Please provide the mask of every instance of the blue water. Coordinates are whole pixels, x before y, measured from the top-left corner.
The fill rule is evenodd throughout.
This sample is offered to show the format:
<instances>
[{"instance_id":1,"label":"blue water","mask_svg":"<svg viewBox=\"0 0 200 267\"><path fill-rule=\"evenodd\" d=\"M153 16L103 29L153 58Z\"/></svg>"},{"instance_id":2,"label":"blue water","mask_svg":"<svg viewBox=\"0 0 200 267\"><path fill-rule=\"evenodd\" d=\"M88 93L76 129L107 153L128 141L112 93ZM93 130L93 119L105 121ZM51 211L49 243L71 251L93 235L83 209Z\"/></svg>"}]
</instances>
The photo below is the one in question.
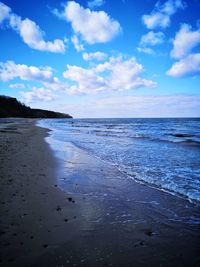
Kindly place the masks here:
<instances>
[{"instance_id":1,"label":"blue water","mask_svg":"<svg viewBox=\"0 0 200 267\"><path fill-rule=\"evenodd\" d=\"M71 142L78 147L103 160L116 166L119 170L127 175L127 179L131 178L138 182L145 183L149 185L187 199L191 201L200 202L200 119L192 119L174 118L172 119L56 119L40 120L39 125L53 130L51 133L52 140L58 140L64 142Z\"/></svg>"}]
</instances>

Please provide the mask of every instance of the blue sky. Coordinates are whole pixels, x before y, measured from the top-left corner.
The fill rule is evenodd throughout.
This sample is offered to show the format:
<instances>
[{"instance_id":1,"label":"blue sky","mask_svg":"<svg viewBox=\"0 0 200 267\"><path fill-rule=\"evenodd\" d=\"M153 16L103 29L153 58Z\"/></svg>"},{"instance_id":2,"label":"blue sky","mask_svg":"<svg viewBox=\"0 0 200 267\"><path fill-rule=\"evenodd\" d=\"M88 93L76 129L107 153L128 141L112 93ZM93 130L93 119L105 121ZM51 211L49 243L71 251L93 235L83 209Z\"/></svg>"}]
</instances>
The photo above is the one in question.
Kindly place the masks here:
<instances>
[{"instance_id":1,"label":"blue sky","mask_svg":"<svg viewBox=\"0 0 200 267\"><path fill-rule=\"evenodd\" d=\"M75 117L155 117L200 116L200 1L169 0L163 1L143 0L139 1L125 0L107 0L73 1L43 0L37 1L17 0L3 0L0 4L0 94L16 97L30 106L70 113Z\"/></svg>"}]
</instances>

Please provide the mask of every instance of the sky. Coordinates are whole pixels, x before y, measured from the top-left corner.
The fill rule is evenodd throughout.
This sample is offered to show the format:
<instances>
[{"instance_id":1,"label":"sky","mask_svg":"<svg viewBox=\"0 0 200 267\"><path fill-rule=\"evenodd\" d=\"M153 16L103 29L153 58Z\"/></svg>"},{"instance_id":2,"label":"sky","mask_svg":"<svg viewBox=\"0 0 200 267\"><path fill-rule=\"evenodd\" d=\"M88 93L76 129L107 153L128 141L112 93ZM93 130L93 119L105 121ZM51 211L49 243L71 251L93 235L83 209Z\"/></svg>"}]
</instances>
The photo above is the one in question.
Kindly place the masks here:
<instances>
[{"instance_id":1,"label":"sky","mask_svg":"<svg viewBox=\"0 0 200 267\"><path fill-rule=\"evenodd\" d=\"M83 0L69 1L47 0L34 1L20 0L3 0L0 4L0 94L14 97L29 106L68 113L77 118L93 118L154 117L200 117L200 0L166 0L162 1L146 0Z\"/></svg>"}]
</instances>

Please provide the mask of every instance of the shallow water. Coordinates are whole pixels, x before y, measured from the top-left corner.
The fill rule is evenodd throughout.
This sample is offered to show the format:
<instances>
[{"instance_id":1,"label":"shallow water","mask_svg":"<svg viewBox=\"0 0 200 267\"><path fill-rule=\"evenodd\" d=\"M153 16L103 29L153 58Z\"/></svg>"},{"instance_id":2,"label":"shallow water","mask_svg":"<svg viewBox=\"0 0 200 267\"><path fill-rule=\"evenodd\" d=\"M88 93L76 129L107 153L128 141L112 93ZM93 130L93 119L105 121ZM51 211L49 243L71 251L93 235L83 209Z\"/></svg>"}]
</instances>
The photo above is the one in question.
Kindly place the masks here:
<instances>
[{"instance_id":1,"label":"shallow water","mask_svg":"<svg viewBox=\"0 0 200 267\"><path fill-rule=\"evenodd\" d=\"M57 119L41 120L38 125L51 129L51 141L56 140L63 142L71 142L78 147L87 151L92 155L98 157L107 162L116 166L119 170L127 175L127 177L171 193L188 199L191 201L200 201L200 119L190 119L185 119ZM56 148L62 152L62 146Z\"/></svg>"}]
</instances>

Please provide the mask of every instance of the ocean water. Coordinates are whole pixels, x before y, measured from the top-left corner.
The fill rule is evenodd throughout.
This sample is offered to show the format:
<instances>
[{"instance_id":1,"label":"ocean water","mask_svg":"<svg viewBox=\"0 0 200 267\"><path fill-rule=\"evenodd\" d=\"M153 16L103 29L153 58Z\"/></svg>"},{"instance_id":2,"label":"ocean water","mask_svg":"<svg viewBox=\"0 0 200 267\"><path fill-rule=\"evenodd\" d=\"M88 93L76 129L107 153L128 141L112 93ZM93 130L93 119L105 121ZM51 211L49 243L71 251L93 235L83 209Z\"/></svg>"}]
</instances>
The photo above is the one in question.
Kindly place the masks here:
<instances>
[{"instance_id":1,"label":"ocean water","mask_svg":"<svg viewBox=\"0 0 200 267\"><path fill-rule=\"evenodd\" d=\"M51 129L51 140L62 142L71 142L76 146L101 159L113 165L126 175L127 179L132 179L136 181L158 189L166 191L177 196L182 197L194 202L200 203L200 119L184 118L163 119L48 119L39 121L39 126Z\"/></svg>"}]
</instances>

